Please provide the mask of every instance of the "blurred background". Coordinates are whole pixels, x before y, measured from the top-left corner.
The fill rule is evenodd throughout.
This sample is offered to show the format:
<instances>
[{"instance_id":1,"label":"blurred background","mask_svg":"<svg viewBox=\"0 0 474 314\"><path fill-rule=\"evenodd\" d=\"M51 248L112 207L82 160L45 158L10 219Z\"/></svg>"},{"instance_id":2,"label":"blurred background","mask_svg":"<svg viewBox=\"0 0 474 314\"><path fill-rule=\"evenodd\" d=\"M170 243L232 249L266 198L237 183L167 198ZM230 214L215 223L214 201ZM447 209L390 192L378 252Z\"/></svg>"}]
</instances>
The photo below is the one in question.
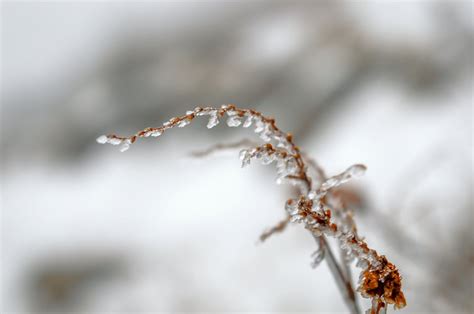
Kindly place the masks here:
<instances>
[{"instance_id":1,"label":"blurred background","mask_svg":"<svg viewBox=\"0 0 474 314\"><path fill-rule=\"evenodd\" d=\"M1 8L1 198L2 220L2 313L79 313L183 311L281 311L346 312L345 306L325 263L312 270L310 255L316 248L311 236L300 226L294 226L262 243L257 243L261 232L284 218L284 201L292 195L289 187L274 185L275 168L255 165L240 170L237 148L197 159L190 154L217 144L257 138L251 131L227 128L221 124L211 131L199 120L184 129L176 129L157 140L140 141L124 154L115 147L98 145L94 138L105 133L127 134L162 122L202 104L219 106L225 103L254 108L276 118L279 127L294 134L295 141L332 176L359 162L368 166L367 175L344 188L355 196L356 221L367 242L397 265L402 273L408 305L404 312L473 313L474 251L472 184L473 17L471 1L342 2L338 1L271 1L183 2L30 2L3 2Z\"/></svg>"}]
</instances>

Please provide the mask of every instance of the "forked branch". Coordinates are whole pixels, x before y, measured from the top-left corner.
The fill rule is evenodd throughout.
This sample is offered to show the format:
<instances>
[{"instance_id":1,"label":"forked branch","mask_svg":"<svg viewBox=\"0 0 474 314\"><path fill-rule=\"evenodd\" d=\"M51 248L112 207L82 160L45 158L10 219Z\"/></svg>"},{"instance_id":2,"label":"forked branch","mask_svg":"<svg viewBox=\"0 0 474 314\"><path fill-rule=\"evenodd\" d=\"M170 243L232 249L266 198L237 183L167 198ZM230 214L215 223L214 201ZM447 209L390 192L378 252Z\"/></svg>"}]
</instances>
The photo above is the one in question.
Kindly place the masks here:
<instances>
[{"instance_id":1,"label":"forked branch","mask_svg":"<svg viewBox=\"0 0 474 314\"><path fill-rule=\"evenodd\" d=\"M207 127L212 128L218 124L221 118L227 115L227 126L232 127L242 126L246 128L253 126L255 131L266 144L242 150L240 156L243 166L248 165L252 159L259 159L264 164L276 163L278 175L277 183L289 183L296 186L299 191L295 198L289 199L285 206L289 218L262 235L262 241L273 233L283 231L288 220L294 223L302 223L320 245L314 256L313 266L317 266L320 261L325 258L350 311L355 314L359 312L354 291L348 273L337 261L326 239L327 236L335 238L339 244L339 248L345 256L343 262L357 260L356 266L362 269L357 291L364 297L372 299L372 308L367 311L371 313L385 312L388 304L393 304L395 308L403 308L406 303L401 287L401 277L397 268L382 255L369 248L367 244L358 234L351 212L336 202L330 190L353 178L362 175L367 168L362 165L353 165L340 174L326 179L324 172L318 165L309 161L311 166L316 170L317 177L314 181L319 183L313 187L313 181L308 171L308 166L299 149L294 143L291 134L282 132L276 125L274 119L265 117L259 112L252 109L237 108L233 105L224 105L220 108L208 107L198 107L182 116L172 118L159 127L150 127L127 137L112 134L100 136L96 141L102 144L120 145L120 151L126 151L138 138L159 137L171 128L188 126L195 117L205 116L209 118Z\"/></svg>"}]
</instances>

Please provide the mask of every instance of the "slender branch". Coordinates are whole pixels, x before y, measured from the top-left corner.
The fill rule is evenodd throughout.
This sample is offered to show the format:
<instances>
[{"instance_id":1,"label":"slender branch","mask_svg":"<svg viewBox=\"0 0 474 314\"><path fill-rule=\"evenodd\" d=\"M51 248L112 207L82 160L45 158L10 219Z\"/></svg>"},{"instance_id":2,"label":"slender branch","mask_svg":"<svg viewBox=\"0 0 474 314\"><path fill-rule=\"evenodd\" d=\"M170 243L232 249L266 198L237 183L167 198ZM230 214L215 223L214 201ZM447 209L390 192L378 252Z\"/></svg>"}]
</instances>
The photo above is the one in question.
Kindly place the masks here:
<instances>
[{"instance_id":1,"label":"slender branch","mask_svg":"<svg viewBox=\"0 0 474 314\"><path fill-rule=\"evenodd\" d=\"M377 313L386 309L387 304L393 304L395 308L402 308L407 304L401 289L401 277L396 266L389 262L386 257L369 248L367 243L359 237L351 213L330 202L332 189L365 172L366 166L358 164L351 166L341 173L319 183L317 189L313 189L313 181L308 172L308 168L300 150L293 141L293 136L280 130L276 125L274 119L266 117L256 110L239 108L233 105L224 105L220 108L208 107L197 107L182 116L172 118L159 127L147 128L128 137L118 136L114 134L100 136L96 141L103 144L120 145L120 151L125 152L138 138L159 137L173 127L184 127L191 123L196 117L209 116L207 127L212 128L219 124L219 119L227 115L227 126L236 127L241 125L245 128L255 125L255 131L266 144L240 151L242 166L249 164L252 158L261 159L263 164L277 163L278 174L277 183L289 182L299 188L299 198L287 200L285 207L291 222L303 223L305 227L319 243L322 255L316 257L314 264L326 255L329 267L351 313L359 313L354 290L351 283L347 264L342 269L337 261L325 237L330 235L339 241L340 249L357 260L357 266L363 269L358 290L366 298L371 298L373 303L372 309ZM316 163L312 163L318 174L320 180L325 177L324 172ZM288 222L283 221L268 234L283 230ZM339 220L336 224L332 218L332 209ZM276 145L272 145L272 140Z\"/></svg>"},{"instance_id":2,"label":"slender branch","mask_svg":"<svg viewBox=\"0 0 474 314\"><path fill-rule=\"evenodd\" d=\"M360 313L360 311L356 298L354 290L350 282L337 262L335 257L329 244L325 236L323 235L319 237L313 234L315 241L324 249L325 253L325 258L329 268L334 278L344 300L351 313L356 314Z\"/></svg>"},{"instance_id":3,"label":"slender branch","mask_svg":"<svg viewBox=\"0 0 474 314\"><path fill-rule=\"evenodd\" d=\"M352 313L360 313L360 310L357 298L354 292L354 289L352 283L350 264L345 259L345 251L340 246L339 249L341 258L342 270L337 262L327 240L324 236L318 237L315 236L315 240L319 242L324 247L326 251L325 255L327 260L328 265L335 279L347 305L351 310ZM327 180L327 177L324 170L320 166L314 159L303 153L302 155L309 166L311 166L316 173L318 182L323 182Z\"/></svg>"},{"instance_id":4,"label":"slender branch","mask_svg":"<svg viewBox=\"0 0 474 314\"><path fill-rule=\"evenodd\" d=\"M352 280L352 273L350 265L345 259L346 259L346 254L343 249L339 247L339 250L341 258L341 262L343 267L343 271L346 279L346 282L352 292L354 291ZM356 295L354 293L354 305L355 307L358 311L360 314L360 309L358 299Z\"/></svg>"},{"instance_id":5,"label":"slender branch","mask_svg":"<svg viewBox=\"0 0 474 314\"><path fill-rule=\"evenodd\" d=\"M204 150L199 150L193 151L189 154L196 158L200 158L209 156L219 151L236 149L256 145L256 142L252 141L248 139L244 139L242 140L237 142L229 143L219 143L212 146Z\"/></svg>"},{"instance_id":6,"label":"slender branch","mask_svg":"<svg viewBox=\"0 0 474 314\"><path fill-rule=\"evenodd\" d=\"M288 217L281 221L277 224L269 229L263 232L260 236L260 241L263 242L271 236L276 233L280 233L284 231L290 221L290 217L288 215Z\"/></svg>"}]
</instances>

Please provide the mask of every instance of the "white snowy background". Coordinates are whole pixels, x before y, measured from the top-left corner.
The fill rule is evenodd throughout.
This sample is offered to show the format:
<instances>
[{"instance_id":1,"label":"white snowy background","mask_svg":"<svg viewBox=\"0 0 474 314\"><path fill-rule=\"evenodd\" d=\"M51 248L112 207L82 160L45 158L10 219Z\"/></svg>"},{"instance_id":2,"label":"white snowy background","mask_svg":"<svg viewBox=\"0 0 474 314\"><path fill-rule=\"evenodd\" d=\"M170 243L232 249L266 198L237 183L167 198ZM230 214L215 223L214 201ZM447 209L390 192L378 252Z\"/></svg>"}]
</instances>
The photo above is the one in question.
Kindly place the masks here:
<instances>
[{"instance_id":1,"label":"white snowy background","mask_svg":"<svg viewBox=\"0 0 474 314\"><path fill-rule=\"evenodd\" d=\"M275 185L273 166L252 165L241 170L237 150L221 152L202 159L191 158L190 153L216 144L256 138L252 132L222 126L207 131L204 121L171 131L159 139L140 141L124 154L112 147L97 145L94 138L107 132L127 134L149 126L155 126L200 104L217 105L228 103L254 108L275 117L281 129L294 133L296 142L332 175L357 162L368 166L367 175L349 186L361 196L363 206L355 212L360 232L371 246L394 262L402 273L408 307L400 313L429 312L469 313L474 310L473 293L474 241L472 203L472 2L279 2L108 2L51 3L6 2L1 5L2 70L1 121L2 313L120 313L171 311L343 312L347 311L325 263L312 270L309 262L316 245L302 226L294 226L262 243L257 242L262 231L284 218L283 202L292 195L289 187Z\"/></svg>"}]
</instances>

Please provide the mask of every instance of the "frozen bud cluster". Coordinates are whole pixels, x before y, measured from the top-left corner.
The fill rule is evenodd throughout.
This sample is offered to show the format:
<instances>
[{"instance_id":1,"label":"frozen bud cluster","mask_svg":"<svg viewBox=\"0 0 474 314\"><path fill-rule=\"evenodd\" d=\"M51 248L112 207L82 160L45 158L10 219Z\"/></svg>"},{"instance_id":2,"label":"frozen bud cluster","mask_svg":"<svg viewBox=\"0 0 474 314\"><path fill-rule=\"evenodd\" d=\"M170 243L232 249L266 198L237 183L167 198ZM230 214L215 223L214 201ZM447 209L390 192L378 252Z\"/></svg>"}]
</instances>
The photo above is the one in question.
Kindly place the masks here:
<instances>
[{"instance_id":1,"label":"frozen bud cluster","mask_svg":"<svg viewBox=\"0 0 474 314\"><path fill-rule=\"evenodd\" d=\"M314 208L314 201L303 196L301 196L298 200L290 199L286 202L285 208L290 217L290 222L304 223L306 229L310 230L314 235L319 237L323 234L334 236L338 231L337 225L331 222L331 210L322 208L318 209Z\"/></svg>"},{"instance_id":2,"label":"frozen bud cluster","mask_svg":"<svg viewBox=\"0 0 474 314\"><path fill-rule=\"evenodd\" d=\"M381 256L379 259L379 263L378 267L369 267L361 273L359 280L359 286L357 290L360 292L363 297L372 299L373 304L372 308L376 311L380 308L386 307L386 304L393 304L395 309L403 308L406 304L406 301L403 293L401 289L401 277L397 268L384 257L386 256Z\"/></svg>"},{"instance_id":3,"label":"frozen bud cluster","mask_svg":"<svg viewBox=\"0 0 474 314\"><path fill-rule=\"evenodd\" d=\"M318 208L320 209L315 210L314 203L311 199L301 196L298 200L294 199L289 199L285 205L285 209L290 217L290 222L300 223L304 223L306 229L310 230L317 237L324 235L334 237L339 241L340 247L346 255L347 261L357 260L357 267L362 268L363 270L359 284L359 290L364 297L376 297L383 302L394 305L397 309L405 306L405 300L401 288L401 278L396 267L392 264L388 262L385 256L379 256L375 250L370 249L364 240L358 238L358 236L350 231L343 230L331 221L331 210Z\"/></svg>"}]
</instances>

